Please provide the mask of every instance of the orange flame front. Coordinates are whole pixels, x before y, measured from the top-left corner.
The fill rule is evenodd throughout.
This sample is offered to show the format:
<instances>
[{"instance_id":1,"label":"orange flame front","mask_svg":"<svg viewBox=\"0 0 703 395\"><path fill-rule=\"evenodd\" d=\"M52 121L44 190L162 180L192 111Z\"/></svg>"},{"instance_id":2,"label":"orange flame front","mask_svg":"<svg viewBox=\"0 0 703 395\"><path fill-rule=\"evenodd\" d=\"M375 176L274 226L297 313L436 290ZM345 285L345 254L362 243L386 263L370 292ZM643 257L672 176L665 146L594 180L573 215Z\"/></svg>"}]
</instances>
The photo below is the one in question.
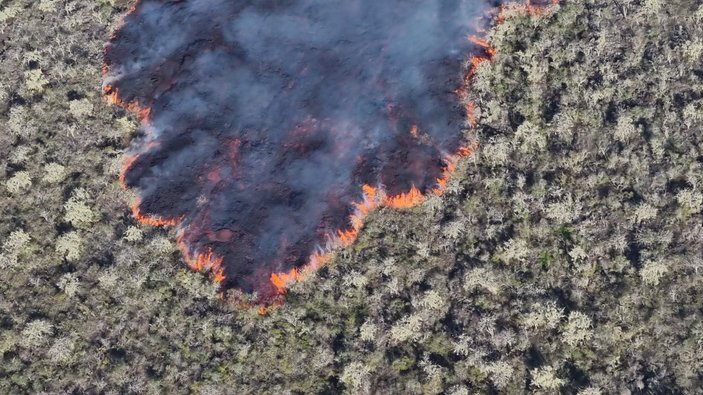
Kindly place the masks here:
<instances>
[{"instance_id":1,"label":"orange flame front","mask_svg":"<svg viewBox=\"0 0 703 395\"><path fill-rule=\"evenodd\" d=\"M355 212L350 218L351 228L338 231L331 246L324 253L315 253L310 259L310 263L300 269L296 268L287 272L277 273L272 273L271 280L279 294L284 294L289 286L303 279L307 273L311 273L320 266L329 261L334 255L335 249L349 246L356 240L366 218L372 210L384 207L399 209L407 209L421 204L426 198L414 185L410 191L396 196L387 196L382 188L376 188L365 184L362 188L363 196L363 201L355 204ZM470 57L468 70L464 77L464 84L455 91L459 99L465 106L468 125L472 129L477 126L476 103L470 99L469 88L478 67L485 62L492 61L498 52L486 39L471 35L466 38L483 49L484 54ZM443 169L442 176L436 179L437 186L429 192L441 196L446 190L450 179L456 170L459 160L472 154L478 147L478 143L474 141L461 147L456 153L445 158L446 165ZM495 20L497 24L503 23L511 12L525 12L532 16L543 12L544 8L527 1L527 4L508 4L500 7L498 15ZM409 133L414 137L418 137L417 127L413 126ZM560 0L550 0L552 5L558 5Z\"/></svg>"},{"instance_id":2,"label":"orange flame front","mask_svg":"<svg viewBox=\"0 0 703 395\"><path fill-rule=\"evenodd\" d=\"M536 4L531 0L527 0L524 4L516 3L512 3L504 4L499 7L499 12L495 20L497 24L501 24L512 15L526 14L534 16L543 14L547 8L542 5ZM560 0L550 0L550 4L553 6L559 5Z\"/></svg>"},{"instance_id":3,"label":"orange flame front","mask_svg":"<svg viewBox=\"0 0 703 395\"><path fill-rule=\"evenodd\" d=\"M326 250L322 252L317 252L310 257L309 263L301 268L294 268L287 272L272 273L270 279L280 295L285 294L288 287L294 283L303 280L305 276L313 272L333 258L336 249L350 246L357 238L366 218L373 210L381 208L406 209L414 207L425 201L426 197L421 191L414 186L408 192L392 196L388 196L382 188L363 184L362 189L363 201L354 203L355 209L349 220L351 227L345 230L339 230ZM430 191L432 194L441 195L445 190L447 184L452 175L456 171L458 159L469 155L478 147L475 142L469 145L461 147L456 154L447 156L445 160L447 164L443 169L442 176L437 179L437 187Z\"/></svg>"},{"instance_id":4,"label":"orange flame front","mask_svg":"<svg viewBox=\"0 0 703 395\"><path fill-rule=\"evenodd\" d=\"M381 187L362 185L362 202L354 203L354 212L350 217L350 228L338 231L332 237L327 249L318 251L311 255L307 264L300 268L294 268L287 272L271 273L270 280L280 295L284 295L291 284L302 280L308 275L329 262L334 256L336 249L351 246L357 238L366 218L373 210L382 208L405 209L414 207L425 201L426 196L414 186L408 192L389 197ZM493 60L497 53L496 49L485 39L472 35L467 39L483 49L484 55L474 55L469 61L469 66L462 85L455 92L465 107L468 125L473 129L477 126L476 111L476 103L470 100L469 87L478 67L485 62ZM212 280L220 284L225 278L222 257L217 257L211 250L192 253L183 241L183 229L179 229L177 241L179 248L183 253L186 264L194 271L209 273ZM442 175L436 180L437 186L428 192L437 195L444 194L451 177L456 171L459 160L472 154L479 147L476 141L461 147L456 153L444 157L446 165L442 170ZM135 101L126 103L121 99L118 90L106 83L103 88L104 97L107 102L121 107L137 115L138 119L146 125L150 123L150 108ZM516 13L523 12L533 16L544 12L544 7L535 5L529 0L524 4L511 3L500 6L495 22L499 24ZM151 217L140 212L139 207L141 200L137 198L132 208L132 212L136 220L143 224L153 226L179 226L182 222L182 218L167 218ZM126 188L125 175L138 158L138 154L125 157L120 176L120 183ZM266 315L270 309L262 304L258 309L259 314ZM409 133L415 138L419 138L417 126L413 126ZM107 65L103 65L102 71L105 78L109 71ZM252 307L250 303L239 301L243 307ZM136 7L135 3L125 16L134 12ZM558 5L560 0L550 0L552 5ZM224 293L219 293L220 298L224 299ZM236 153L231 160L236 160Z\"/></svg>"},{"instance_id":5,"label":"orange flame front","mask_svg":"<svg viewBox=\"0 0 703 395\"><path fill-rule=\"evenodd\" d=\"M181 229L177 237L177 244L183 255L187 266L194 271L198 272L209 273L212 280L216 283L221 283L225 278L224 269L222 265L223 259L224 258L216 256L210 249L204 252L192 254L183 239L183 230Z\"/></svg>"}]
</instances>

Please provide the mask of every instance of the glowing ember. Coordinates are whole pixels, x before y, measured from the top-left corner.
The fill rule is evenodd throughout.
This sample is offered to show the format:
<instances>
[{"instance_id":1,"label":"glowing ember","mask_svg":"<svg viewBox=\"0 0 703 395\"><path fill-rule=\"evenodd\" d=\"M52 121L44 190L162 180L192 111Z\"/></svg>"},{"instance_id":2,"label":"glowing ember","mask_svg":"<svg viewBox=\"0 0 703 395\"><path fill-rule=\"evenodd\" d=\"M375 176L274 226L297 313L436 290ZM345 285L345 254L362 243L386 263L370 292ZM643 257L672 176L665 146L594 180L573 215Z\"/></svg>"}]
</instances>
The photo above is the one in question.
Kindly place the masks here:
<instances>
[{"instance_id":1,"label":"glowing ember","mask_svg":"<svg viewBox=\"0 0 703 395\"><path fill-rule=\"evenodd\" d=\"M476 66L496 55L489 43L474 35L473 21L490 7L485 0L368 0L275 2L269 1L191 0L175 2L147 0L136 3L106 47L103 88L107 100L137 113L144 127L124 165L120 182L140 193L132 212L140 222L155 226L177 226L179 244L189 268L206 273L222 286L257 292L263 300L285 292L287 287L328 262L337 247L347 247L355 241L369 212L380 207L404 209L424 202L426 193L443 194L460 158L469 155L477 146L463 139L465 127L475 125L475 105L468 100L468 82Z\"/></svg>"}]
</instances>

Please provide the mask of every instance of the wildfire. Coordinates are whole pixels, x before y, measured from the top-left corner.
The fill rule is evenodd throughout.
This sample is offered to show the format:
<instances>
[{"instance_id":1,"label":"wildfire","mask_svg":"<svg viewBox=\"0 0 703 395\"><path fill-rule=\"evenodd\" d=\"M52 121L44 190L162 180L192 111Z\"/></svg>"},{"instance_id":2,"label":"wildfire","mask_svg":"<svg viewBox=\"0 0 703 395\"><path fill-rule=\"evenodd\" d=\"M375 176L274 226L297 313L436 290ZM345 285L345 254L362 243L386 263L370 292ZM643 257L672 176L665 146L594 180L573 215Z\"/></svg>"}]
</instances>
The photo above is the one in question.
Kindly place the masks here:
<instances>
[{"instance_id":1,"label":"wildfire","mask_svg":"<svg viewBox=\"0 0 703 395\"><path fill-rule=\"evenodd\" d=\"M140 211L139 207L141 203L141 200L138 196L132 206L132 213L134 218L139 222L146 225L158 227L163 226L174 226L178 225L182 221L179 219L171 219L158 217L154 217L145 215Z\"/></svg>"},{"instance_id":2,"label":"wildfire","mask_svg":"<svg viewBox=\"0 0 703 395\"><path fill-rule=\"evenodd\" d=\"M476 112L476 103L472 101L467 101L465 108L466 113L468 122L471 128L472 128L476 127L477 123Z\"/></svg>"},{"instance_id":3,"label":"wildfire","mask_svg":"<svg viewBox=\"0 0 703 395\"><path fill-rule=\"evenodd\" d=\"M313 272L331 260L334 256L336 250L350 246L357 239L366 218L373 210L381 208L404 209L415 207L426 200L426 195L413 185L408 192L388 197L382 187L375 187L368 185L362 185L363 201L354 203L355 210L349 219L351 227L345 230L339 230L327 250L313 254L310 258L308 264L299 269L295 268L287 272L272 273L270 280L280 295L285 294L289 286L304 279L306 275ZM429 192L440 196L444 191L449 180L456 170L458 160L471 154L477 147L476 142L459 149L456 154L447 156L445 160L447 164L443 169L442 176L437 179L437 187Z\"/></svg>"},{"instance_id":4,"label":"wildfire","mask_svg":"<svg viewBox=\"0 0 703 395\"><path fill-rule=\"evenodd\" d=\"M137 156L126 156L123 160L123 161L119 177L120 184L123 189L127 189L126 180L125 181L125 176L127 172L134 164L137 159Z\"/></svg>"},{"instance_id":5,"label":"wildfire","mask_svg":"<svg viewBox=\"0 0 703 395\"><path fill-rule=\"evenodd\" d=\"M418 127L417 125L413 125L411 128L410 132L413 137L413 138L418 139L419 137Z\"/></svg>"},{"instance_id":6,"label":"wildfire","mask_svg":"<svg viewBox=\"0 0 703 395\"><path fill-rule=\"evenodd\" d=\"M200 253L192 254L183 241L183 229L180 229L177 244L182 252L187 266L197 272L209 272L211 280L218 284L225 280L225 274L222 266L223 258L217 256L210 250ZM143 106L135 101L128 103L122 100L117 90L107 83L103 88L104 98L108 103L121 107L137 115L138 119L145 125L149 126L151 107ZM142 224L157 227L169 226L176 227L182 223L182 218L165 218L146 215L140 212L141 198L137 197L132 206L133 217ZM126 174L138 158L138 155L125 156L119 178L121 186L126 189ZM236 159L236 151L241 143L237 141L232 144L234 152L232 159ZM110 71L104 64L102 70L104 77ZM156 143L152 141L147 143L146 148L152 148ZM134 5L128 13L134 12ZM217 174L211 176L217 178ZM223 298L224 294L219 296Z\"/></svg>"},{"instance_id":7,"label":"wildfire","mask_svg":"<svg viewBox=\"0 0 703 395\"><path fill-rule=\"evenodd\" d=\"M179 248L183 254L185 262L189 268L196 272L209 273L212 281L219 284L225 279L224 269L222 266L223 258L217 256L210 250L205 251L205 252L192 254L190 250L184 242L183 239L183 229L180 229L177 238L177 243Z\"/></svg>"},{"instance_id":8,"label":"wildfire","mask_svg":"<svg viewBox=\"0 0 703 395\"><path fill-rule=\"evenodd\" d=\"M471 144L461 147L456 154L447 156L444 161L448 164L443 169L442 176L436 180L437 182L437 187L432 192L440 197L444 193L450 179L455 172L459 161L462 158L470 156L478 147L478 142L474 140ZM476 125L474 121L471 125L472 129Z\"/></svg>"},{"instance_id":9,"label":"wildfire","mask_svg":"<svg viewBox=\"0 0 703 395\"><path fill-rule=\"evenodd\" d=\"M510 3L499 6L499 12L494 21L499 25L512 16L524 13L535 16L544 13L547 8L542 4L537 4L532 0L527 0L524 4L516 3ZM549 4L553 6L559 5L560 0L549 0Z\"/></svg>"},{"instance_id":10,"label":"wildfire","mask_svg":"<svg viewBox=\"0 0 703 395\"><path fill-rule=\"evenodd\" d=\"M362 199L358 202L353 203L353 212L349 219L349 228L339 230L329 237L329 242L325 249L319 249L310 256L306 265L283 272L271 273L270 280L279 295L283 295L293 283L300 281L330 261L338 249L351 246L357 239L368 215L374 210L383 208L400 209L407 209L417 206L428 198L422 191L413 185L408 192L389 196L382 186L362 185ZM132 213L135 219L143 224L153 226L171 226L178 227L177 243L189 268L197 272L207 273L214 282L219 284L225 280L223 257L218 256L211 250L192 252L184 240L183 218L165 218L149 216L140 211L141 198L137 198L132 207ZM478 67L485 62L492 62L498 51L484 38L472 35L466 39L483 49L483 54L471 56L462 86L454 92L465 107L468 125L473 129L477 126L476 103L469 99L469 87ZM439 196L445 192L451 178L455 173L460 160L472 154L479 147L476 141L461 147L454 153L445 156L441 175L436 180L436 186L426 193ZM141 122L148 126L151 121L150 116L151 108L136 101L126 102L121 98L118 90L109 84L104 84L103 91L105 100L109 103L123 108L135 114ZM515 13L526 12L530 15L543 13L545 8L528 0L525 4L510 3L500 6L494 23L500 24ZM126 189L125 176L138 158L138 154L125 157L120 174L120 183ZM237 162L241 141L233 140L229 145L229 159L233 165ZM410 130L411 137L418 139L420 135L417 125L413 125ZM220 177L219 173L210 172L207 177L213 182L219 181ZM258 309L259 314L265 314L269 311L267 306L261 305ZM107 76L109 72L107 65L102 65L103 76ZM127 14L132 14L136 8L136 1ZM559 0L549 0L553 6L559 4ZM224 300L224 293L219 293L220 298ZM124 17L119 23L124 23ZM394 111L389 111L392 117Z\"/></svg>"},{"instance_id":11,"label":"wildfire","mask_svg":"<svg viewBox=\"0 0 703 395\"><path fill-rule=\"evenodd\" d=\"M491 58L496 54L496 50L489 43L486 39L478 37L479 36L474 35L470 35L469 37L468 35L468 40L473 43L484 49L484 50L490 59Z\"/></svg>"},{"instance_id":12,"label":"wildfire","mask_svg":"<svg viewBox=\"0 0 703 395\"><path fill-rule=\"evenodd\" d=\"M408 192L393 196L387 196L381 187L362 186L363 201L354 203L355 211L350 218L351 229L339 230L331 246L324 253L316 253L310 258L310 262L301 269L295 268L287 272L273 273L270 279L280 295L285 294L288 287L294 283L302 280L306 274L313 271L333 257L335 249L350 246L357 238L366 218L372 210L384 207L396 209L405 209L414 207L425 201L426 196L414 186ZM478 67L484 62L492 61L498 51L485 39L472 35L466 38L483 49L485 55L474 55L470 58L468 70L464 77L464 84L455 91L461 102L465 103L466 116L470 127L475 128L477 124L476 113L476 103L469 99L469 87ZM470 155L477 149L478 145L475 141L470 144L462 147L453 155L447 155L445 159L446 165L442 170L442 176L436 179L437 186L429 192L439 196L444 193L451 177L456 170L458 161L462 158ZM412 125L410 134L417 139L418 133L417 125ZM539 8L529 3L524 6L532 13ZM553 4L558 4L558 0L552 0ZM496 21L501 22L500 16Z\"/></svg>"},{"instance_id":13,"label":"wildfire","mask_svg":"<svg viewBox=\"0 0 703 395\"><path fill-rule=\"evenodd\" d=\"M104 97L109 104L115 105L123 108L132 113L136 114L137 118L144 123L148 123L150 115L151 108L147 106L143 106L136 101L128 102L124 102L120 97L117 89L108 84L106 84L103 89ZM108 69L104 66L103 73L107 73Z\"/></svg>"}]
</instances>

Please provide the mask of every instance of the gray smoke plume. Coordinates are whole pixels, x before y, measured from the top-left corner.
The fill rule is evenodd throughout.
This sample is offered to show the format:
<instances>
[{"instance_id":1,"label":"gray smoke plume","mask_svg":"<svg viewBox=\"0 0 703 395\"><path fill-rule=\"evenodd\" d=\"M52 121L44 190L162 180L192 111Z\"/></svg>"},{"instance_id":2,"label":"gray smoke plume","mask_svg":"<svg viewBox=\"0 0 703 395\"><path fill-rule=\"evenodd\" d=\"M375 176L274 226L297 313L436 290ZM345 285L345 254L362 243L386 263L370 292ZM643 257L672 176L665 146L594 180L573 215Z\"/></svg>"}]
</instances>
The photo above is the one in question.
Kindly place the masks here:
<instances>
[{"instance_id":1,"label":"gray smoke plume","mask_svg":"<svg viewBox=\"0 0 703 395\"><path fill-rule=\"evenodd\" d=\"M132 148L137 158L124 174L127 185L138 189L141 212L157 217L182 218L183 241L191 253L210 251L223 258L226 279L224 285L271 296L270 274L301 266L330 233L347 227L353 201L362 200L361 185L382 185L390 195L408 191L413 185L424 192L434 187L447 155L456 151L461 144L467 116L456 95L466 71L464 63L475 48L466 38L474 32L477 18L494 5L486 0L148 0L139 2L106 46L105 62L108 69L104 84L125 102L137 102L150 109L150 121Z\"/></svg>"}]
</instances>

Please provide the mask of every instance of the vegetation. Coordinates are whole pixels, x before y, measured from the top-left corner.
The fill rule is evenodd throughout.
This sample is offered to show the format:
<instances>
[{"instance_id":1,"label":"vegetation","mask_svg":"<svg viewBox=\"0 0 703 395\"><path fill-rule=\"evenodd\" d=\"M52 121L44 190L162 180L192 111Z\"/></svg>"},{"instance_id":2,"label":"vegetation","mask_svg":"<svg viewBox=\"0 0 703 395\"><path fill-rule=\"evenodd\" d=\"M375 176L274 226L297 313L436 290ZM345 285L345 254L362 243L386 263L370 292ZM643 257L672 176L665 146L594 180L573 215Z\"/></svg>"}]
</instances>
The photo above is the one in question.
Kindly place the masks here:
<instances>
[{"instance_id":1,"label":"vegetation","mask_svg":"<svg viewBox=\"0 0 703 395\"><path fill-rule=\"evenodd\" d=\"M130 192L119 189L117 177L121 156L137 124L129 115L99 100L101 47L127 2L123 1L0 0L0 266L0 393L404 393L672 393L693 392L703 385L703 269L703 3L698 0L569 0L541 15L512 12L488 34L497 52L493 61L480 64L471 90L477 105L479 151L462 162L446 193L410 210L383 210L373 213L356 243L313 277L292 287L284 304L261 316L255 307L242 307L222 299L203 275L186 271L168 230L139 226L129 215Z\"/></svg>"}]
</instances>

